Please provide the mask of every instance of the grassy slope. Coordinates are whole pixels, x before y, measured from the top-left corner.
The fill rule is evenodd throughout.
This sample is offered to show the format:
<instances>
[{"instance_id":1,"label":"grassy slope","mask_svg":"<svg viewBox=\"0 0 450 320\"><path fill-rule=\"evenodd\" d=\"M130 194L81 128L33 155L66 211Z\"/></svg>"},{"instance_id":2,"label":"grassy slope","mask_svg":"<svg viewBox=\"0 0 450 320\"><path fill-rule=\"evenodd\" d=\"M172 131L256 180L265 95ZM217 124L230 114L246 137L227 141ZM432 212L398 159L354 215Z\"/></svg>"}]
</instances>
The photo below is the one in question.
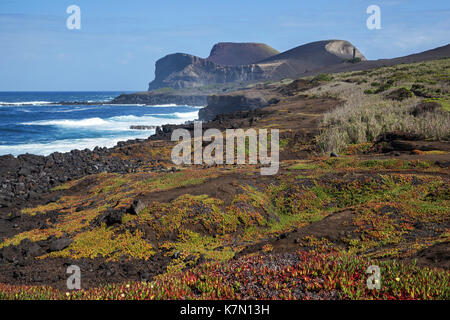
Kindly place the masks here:
<instances>
[{"instance_id":1,"label":"grassy slope","mask_svg":"<svg viewBox=\"0 0 450 320\"><path fill-rule=\"evenodd\" d=\"M327 86L322 86L321 91L313 90L313 94L329 95L345 99L346 103L341 107L325 115L323 132L318 138L319 146L325 151L339 151L349 144L368 142L373 141L380 133L397 130L405 131L424 135L426 138L450 141L450 58L426 62L393 66L364 71L336 74ZM422 114L417 116L413 115L414 107L421 102L435 102L439 106L435 112ZM399 92L403 92L404 96L399 96Z\"/></svg>"}]
</instances>

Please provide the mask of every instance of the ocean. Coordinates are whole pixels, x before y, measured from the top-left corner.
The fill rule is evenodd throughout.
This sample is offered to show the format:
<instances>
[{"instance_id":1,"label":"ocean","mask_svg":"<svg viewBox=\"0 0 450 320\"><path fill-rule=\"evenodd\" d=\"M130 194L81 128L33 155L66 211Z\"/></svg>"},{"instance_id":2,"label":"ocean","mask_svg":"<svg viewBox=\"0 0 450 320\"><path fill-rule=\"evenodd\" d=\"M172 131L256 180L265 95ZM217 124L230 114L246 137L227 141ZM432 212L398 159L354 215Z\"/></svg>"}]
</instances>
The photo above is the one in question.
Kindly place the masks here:
<instances>
[{"instance_id":1,"label":"ocean","mask_svg":"<svg viewBox=\"0 0 450 320\"><path fill-rule=\"evenodd\" d=\"M124 92L0 92L0 155L11 154L15 156L27 153L41 155L48 155L55 151L66 152L75 149L92 149L96 147L112 147L119 141L138 138L146 138L153 134L155 130L132 130L129 126L136 125L156 126L164 124L181 124L187 121L196 119L201 106L155 105L123 105L99 104L109 101ZM82 102L87 102L90 104L77 104L69 105L53 104L61 101Z\"/></svg>"}]
</instances>

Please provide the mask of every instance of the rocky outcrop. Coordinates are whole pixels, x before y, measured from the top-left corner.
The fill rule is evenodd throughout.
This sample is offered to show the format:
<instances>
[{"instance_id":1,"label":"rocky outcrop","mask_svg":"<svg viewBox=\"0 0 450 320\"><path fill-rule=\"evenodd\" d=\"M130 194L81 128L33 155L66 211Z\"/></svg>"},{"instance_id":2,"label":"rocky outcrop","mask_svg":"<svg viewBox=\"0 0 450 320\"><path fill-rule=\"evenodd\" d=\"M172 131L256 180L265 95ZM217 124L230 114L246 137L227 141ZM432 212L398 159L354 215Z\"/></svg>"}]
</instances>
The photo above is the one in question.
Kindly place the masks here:
<instances>
[{"instance_id":1,"label":"rocky outcrop","mask_svg":"<svg viewBox=\"0 0 450 320\"><path fill-rule=\"evenodd\" d=\"M239 111L247 111L259 108L278 102L277 98L264 96L265 95L254 93L239 92L234 94L218 95L212 95L208 97L208 106L199 110L199 120L206 121L214 120L219 114L230 114Z\"/></svg>"},{"instance_id":2,"label":"rocky outcrop","mask_svg":"<svg viewBox=\"0 0 450 320\"><path fill-rule=\"evenodd\" d=\"M443 141L427 141L424 136L407 132L396 131L394 132L389 132L381 134L377 137L374 146L374 150L385 153L394 152L405 152L424 151L439 150L443 151L448 152L450 151L450 143Z\"/></svg>"},{"instance_id":3,"label":"rocky outcrop","mask_svg":"<svg viewBox=\"0 0 450 320\"><path fill-rule=\"evenodd\" d=\"M222 130L231 129L248 128L254 123L270 115L272 112L264 108L255 108L255 109L239 111L230 113L221 113L215 116L213 121L205 122L201 125L203 130L214 129ZM189 122L184 124L178 125L170 124L158 126L154 135L148 138L151 140L171 140L171 136L174 130L179 129L184 129L189 131L193 136L194 132L194 122Z\"/></svg>"},{"instance_id":4,"label":"rocky outcrop","mask_svg":"<svg viewBox=\"0 0 450 320\"><path fill-rule=\"evenodd\" d=\"M183 53L170 54L156 62L155 79L149 85L149 91L167 87L176 89L201 87L229 83L237 83L266 80L274 80L289 77L298 77L312 70L318 70L331 65L343 63L355 57L362 61L367 59L349 42L341 40L328 40L310 43L279 54L273 49L266 45L260 44L239 44L227 43L217 44L213 49L210 56L206 59ZM258 61L259 56L263 59Z\"/></svg>"},{"instance_id":5,"label":"rocky outcrop","mask_svg":"<svg viewBox=\"0 0 450 320\"><path fill-rule=\"evenodd\" d=\"M167 56L157 61L156 65L155 80L149 84L149 91L166 87L177 89L192 87L201 87L216 84L223 84L233 82L246 82L263 79L264 75L262 69L256 65L232 66L227 66L219 65L206 59L187 54L177 53Z\"/></svg>"},{"instance_id":6,"label":"rocky outcrop","mask_svg":"<svg viewBox=\"0 0 450 320\"><path fill-rule=\"evenodd\" d=\"M132 130L152 130L156 129L156 126L148 125L131 125L130 128Z\"/></svg>"},{"instance_id":7,"label":"rocky outcrop","mask_svg":"<svg viewBox=\"0 0 450 320\"><path fill-rule=\"evenodd\" d=\"M16 158L11 155L0 156L0 208L5 207L12 207L14 202L15 203L38 199L43 193L48 192L51 188L71 180L79 178L86 175L104 172L133 172L137 167L137 162L127 160L123 160L110 156L111 149L97 147L93 150L72 150L71 152L63 153L55 152L48 156L40 156L28 154L20 155Z\"/></svg>"},{"instance_id":8,"label":"rocky outcrop","mask_svg":"<svg viewBox=\"0 0 450 320\"><path fill-rule=\"evenodd\" d=\"M184 105L199 106L203 106L207 104L207 95L205 94L194 95L180 94L163 93L143 92L128 94L123 94L117 97L110 102L113 104L135 104L158 105L171 104Z\"/></svg>"},{"instance_id":9,"label":"rocky outcrop","mask_svg":"<svg viewBox=\"0 0 450 320\"><path fill-rule=\"evenodd\" d=\"M228 94L216 94L208 96L208 105L204 108L199 110L198 116L200 121L210 121L216 119L217 116L224 115L233 114L240 111L244 112L253 110L277 103L280 101L280 96L276 91L268 90L259 90L255 88L251 90L243 90Z\"/></svg>"},{"instance_id":10,"label":"rocky outcrop","mask_svg":"<svg viewBox=\"0 0 450 320\"><path fill-rule=\"evenodd\" d=\"M0 156L0 208L14 208L41 198L43 194L55 187L67 182L89 175L107 172L112 173L126 173L135 172L144 160L150 162L149 171L160 171L162 167L157 160L136 156L130 157L134 153L141 153L140 148L144 139L134 139L120 142L113 148L97 147L92 150L87 149L81 150L74 150L64 153L55 152L47 156L41 156L29 154L24 154L17 157L10 155ZM0 227L0 239L3 231ZM0 226L3 222L0 216Z\"/></svg>"}]
</instances>

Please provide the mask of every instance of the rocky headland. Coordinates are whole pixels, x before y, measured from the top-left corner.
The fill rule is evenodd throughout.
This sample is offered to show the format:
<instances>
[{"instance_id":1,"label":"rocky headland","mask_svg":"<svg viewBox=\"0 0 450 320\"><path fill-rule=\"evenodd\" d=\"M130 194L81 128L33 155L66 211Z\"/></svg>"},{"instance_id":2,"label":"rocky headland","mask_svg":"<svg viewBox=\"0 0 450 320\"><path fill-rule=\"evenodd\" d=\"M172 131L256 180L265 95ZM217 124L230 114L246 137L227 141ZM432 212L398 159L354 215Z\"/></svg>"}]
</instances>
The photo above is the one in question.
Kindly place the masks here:
<instances>
[{"instance_id":1,"label":"rocky headland","mask_svg":"<svg viewBox=\"0 0 450 320\"><path fill-rule=\"evenodd\" d=\"M323 68L342 64L349 65L353 61L366 61L364 57L357 48L347 41L339 40L328 40L309 43L281 53L266 44L250 43L217 43L212 49L209 57L203 58L184 53L176 53L168 55L156 61L155 78L149 85L148 92L141 92L133 94L124 94L114 99L111 103L120 103L167 104L171 103L182 104L206 105L209 95L239 90L251 83L299 77L310 72L319 72Z\"/></svg>"},{"instance_id":2,"label":"rocky headland","mask_svg":"<svg viewBox=\"0 0 450 320\"><path fill-rule=\"evenodd\" d=\"M298 77L306 72L323 68L331 65L343 63L348 60L356 57L363 61L367 59L349 42L341 40L328 40L309 43L279 54L273 49L266 45L225 43L220 43L214 46L211 52L210 57L206 59L183 53L170 54L156 62L155 80L149 84L149 91L165 87L177 89L181 88L206 86L215 84L236 83L245 83L264 80L276 80L289 77Z\"/></svg>"}]
</instances>

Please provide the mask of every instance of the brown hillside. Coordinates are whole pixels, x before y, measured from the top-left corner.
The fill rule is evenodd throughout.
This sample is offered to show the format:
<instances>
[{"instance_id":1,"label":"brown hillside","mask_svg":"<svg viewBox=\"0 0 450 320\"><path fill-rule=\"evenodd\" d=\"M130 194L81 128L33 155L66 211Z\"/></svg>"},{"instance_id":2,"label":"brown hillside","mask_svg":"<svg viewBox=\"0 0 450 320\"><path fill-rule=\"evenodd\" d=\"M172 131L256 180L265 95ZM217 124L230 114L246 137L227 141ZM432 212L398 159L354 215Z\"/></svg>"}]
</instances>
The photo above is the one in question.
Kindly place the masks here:
<instances>
[{"instance_id":1,"label":"brown hillside","mask_svg":"<svg viewBox=\"0 0 450 320\"><path fill-rule=\"evenodd\" d=\"M241 43L224 42L215 44L211 51L210 56L206 59L220 65L245 65L254 63L278 54L279 52L266 44L258 43Z\"/></svg>"},{"instance_id":2,"label":"brown hillside","mask_svg":"<svg viewBox=\"0 0 450 320\"><path fill-rule=\"evenodd\" d=\"M270 78L289 77L294 77L315 70L317 70L334 65L340 64L345 61L353 58L353 49L355 48L355 57L364 61L366 59L360 51L349 42L344 40L326 40L309 43L295 48L261 61L257 64L267 73L271 74Z\"/></svg>"}]
</instances>

